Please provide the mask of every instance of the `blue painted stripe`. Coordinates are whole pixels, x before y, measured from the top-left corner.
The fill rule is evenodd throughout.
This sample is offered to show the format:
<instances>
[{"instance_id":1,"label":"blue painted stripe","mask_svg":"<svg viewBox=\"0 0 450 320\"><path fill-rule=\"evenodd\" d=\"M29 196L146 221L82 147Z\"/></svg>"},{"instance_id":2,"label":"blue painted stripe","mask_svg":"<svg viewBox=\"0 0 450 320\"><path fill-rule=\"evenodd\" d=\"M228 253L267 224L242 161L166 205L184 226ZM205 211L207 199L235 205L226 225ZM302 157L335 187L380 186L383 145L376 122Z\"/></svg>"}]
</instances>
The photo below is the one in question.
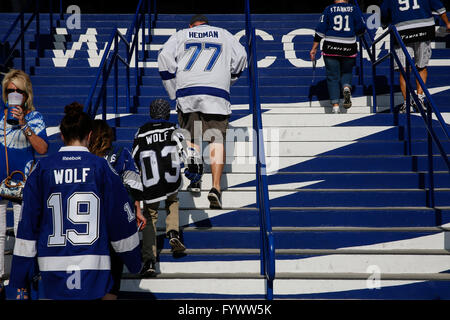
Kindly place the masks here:
<instances>
[{"instance_id":1,"label":"blue painted stripe","mask_svg":"<svg viewBox=\"0 0 450 320\"><path fill-rule=\"evenodd\" d=\"M168 80L172 79L176 77L176 74L168 72L169 71L161 71L160 73L159 71L160 77L161 75L162 80Z\"/></svg>"},{"instance_id":2,"label":"blue painted stripe","mask_svg":"<svg viewBox=\"0 0 450 320\"><path fill-rule=\"evenodd\" d=\"M217 88L211 87L201 86L197 86L199 87L190 87L177 90L176 95L177 98L195 95L208 95L222 98L228 100L226 101L230 101L230 94L225 90Z\"/></svg>"}]
</instances>

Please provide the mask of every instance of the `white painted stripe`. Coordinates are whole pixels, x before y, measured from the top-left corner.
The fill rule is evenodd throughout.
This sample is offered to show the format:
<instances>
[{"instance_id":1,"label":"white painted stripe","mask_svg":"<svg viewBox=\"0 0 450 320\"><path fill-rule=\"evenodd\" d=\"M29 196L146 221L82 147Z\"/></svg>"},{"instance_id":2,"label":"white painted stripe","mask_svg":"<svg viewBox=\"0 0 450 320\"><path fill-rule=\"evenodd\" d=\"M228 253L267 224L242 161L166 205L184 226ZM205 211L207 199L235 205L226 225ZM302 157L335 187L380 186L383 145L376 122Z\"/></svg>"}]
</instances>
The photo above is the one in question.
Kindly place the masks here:
<instances>
[{"instance_id":1,"label":"white painted stripe","mask_svg":"<svg viewBox=\"0 0 450 320\"><path fill-rule=\"evenodd\" d=\"M229 295L235 294L248 295L261 295L265 294L265 279L178 279L162 279L154 278L149 281L148 279L136 280L130 280L122 281L121 286L121 290L131 292L175 293L181 294L182 293L220 294Z\"/></svg>"},{"instance_id":2,"label":"white painted stripe","mask_svg":"<svg viewBox=\"0 0 450 320\"><path fill-rule=\"evenodd\" d=\"M439 273L450 269L450 260L448 256L444 255L416 255L375 254L336 254L330 255L299 259L285 260L276 260L276 269L278 273L311 273L318 272L330 274L331 273L367 273L370 266L376 266L380 273L385 274L393 274L415 273L420 274Z\"/></svg>"},{"instance_id":3,"label":"white painted stripe","mask_svg":"<svg viewBox=\"0 0 450 320\"><path fill-rule=\"evenodd\" d=\"M37 242L34 240L27 240L19 238L15 238L15 242L13 254L17 256L28 257L30 258L35 257L37 252L36 245Z\"/></svg>"},{"instance_id":4,"label":"white painted stripe","mask_svg":"<svg viewBox=\"0 0 450 320\"><path fill-rule=\"evenodd\" d=\"M60 256L42 257L38 257L38 261L40 270L45 272L52 271L63 271L65 272L74 266L79 267L79 270L110 270L111 263L110 262L110 255L79 255L77 256Z\"/></svg>"},{"instance_id":5,"label":"white painted stripe","mask_svg":"<svg viewBox=\"0 0 450 320\"><path fill-rule=\"evenodd\" d=\"M124 239L117 241L111 241L111 244L114 249L117 253L121 253L131 251L136 248L139 244L139 236L137 232L131 236L125 239Z\"/></svg>"},{"instance_id":6,"label":"white painted stripe","mask_svg":"<svg viewBox=\"0 0 450 320\"><path fill-rule=\"evenodd\" d=\"M369 289L368 283L371 283L369 278L372 274L368 274L368 280L331 280L327 279L323 280L293 279L275 279L273 284L274 288L274 295L312 294L339 292ZM380 288L405 285L422 282L424 281L408 281L386 280L380 279Z\"/></svg>"}]
</instances>

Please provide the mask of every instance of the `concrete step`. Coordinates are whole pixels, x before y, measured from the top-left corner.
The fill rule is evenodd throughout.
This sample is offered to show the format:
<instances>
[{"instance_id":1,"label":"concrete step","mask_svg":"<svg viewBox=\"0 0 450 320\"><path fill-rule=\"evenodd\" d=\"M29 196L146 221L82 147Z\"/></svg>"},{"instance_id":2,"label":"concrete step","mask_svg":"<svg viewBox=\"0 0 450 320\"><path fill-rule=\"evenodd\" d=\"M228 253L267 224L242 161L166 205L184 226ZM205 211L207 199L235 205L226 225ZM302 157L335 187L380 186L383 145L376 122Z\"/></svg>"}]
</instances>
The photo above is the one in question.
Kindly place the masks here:
<instances>
[{"instance_id":1,"label":"concrete step","mask_svg":"<svg viewBox=\"0 0 450 320\"><path fill-rule=\"evenodd\" d=\"M303 188L294 190L290 189L269 191L270 205L274 207L292 208L301 207L307 208L322 207L326 208L335 207L421 207L427 206L427 194L424 190L416 189L372 189L368 190L360 189L311 189ZM226 190L222 192L222 205L224 209L236 209L246 207L255 207L256 203L256 195L254 191L238 191ZM207 198L208 192L204 191L199 194L193 195L186 191L179 191L180 208L189 209L208 209L210 204ZM450 189L435 189L436 206L450 206ZM161 204L162 208L165 204Z\"/></svg>"}]
</instances>

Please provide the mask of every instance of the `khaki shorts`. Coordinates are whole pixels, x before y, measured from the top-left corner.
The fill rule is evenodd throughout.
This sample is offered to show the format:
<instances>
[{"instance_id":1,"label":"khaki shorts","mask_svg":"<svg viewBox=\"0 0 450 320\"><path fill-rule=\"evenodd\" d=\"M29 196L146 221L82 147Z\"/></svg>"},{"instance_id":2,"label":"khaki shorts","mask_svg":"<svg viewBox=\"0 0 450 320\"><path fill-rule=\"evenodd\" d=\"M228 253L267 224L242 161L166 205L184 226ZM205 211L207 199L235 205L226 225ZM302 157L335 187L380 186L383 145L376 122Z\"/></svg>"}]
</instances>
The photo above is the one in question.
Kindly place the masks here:
<instances>
[{"instance_id":1,"label":"khaki shorts","mask_svg":"<svg viewBox=\"0 0 450 320\"><path fill-rule=\"evenodd\" d=\"M226 131L228 127L229 119L229 115L213 114L207 114L199 112L183 113L178 110L178 121L181 128L187 130L190 135L190 139L192 142L205 141L219 143L223 144L226 139Z\"/></svg>"},{"instance_id":2,"label":"khaki shorts","mask_svg":"<svg viewBox=\"0 0 450 320\"><path fill-rule=\"evenodd\" d=\"M432 54L431 43L430 41L424 41L422 42L416 42L410 43L405 45L409 54L413 60L417 68L422 69L428 66L431 55ZM395 46L395 51L403 65L405 62L405 56L403 50L399 47ZM397 63L394 60L394 69L399 70Z\"/></svg>"}]
</instances>

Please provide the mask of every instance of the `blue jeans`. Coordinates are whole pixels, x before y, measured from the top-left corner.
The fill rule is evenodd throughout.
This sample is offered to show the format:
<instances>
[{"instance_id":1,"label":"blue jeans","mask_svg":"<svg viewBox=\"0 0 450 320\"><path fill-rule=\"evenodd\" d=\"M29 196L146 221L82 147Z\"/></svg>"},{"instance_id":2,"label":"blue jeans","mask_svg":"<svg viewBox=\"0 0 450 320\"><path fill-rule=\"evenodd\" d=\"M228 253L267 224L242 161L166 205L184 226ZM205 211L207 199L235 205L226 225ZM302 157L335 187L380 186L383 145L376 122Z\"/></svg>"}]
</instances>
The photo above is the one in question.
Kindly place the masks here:
<instances>
[{"instance_id":1,"label":"blue jeans","mask_svg":"<svg viewBox=\"0 0 450 320\"><path fill-rule=\"evenodd\" d=\"M347 86L351 88L352 79L353 75L353 68L355 64L355 58L323 56L325 64L327 75L327 83L330 99L331 104L338 104L340 99L340 95L343 88Z\"/></svg>"}]
</instances>

